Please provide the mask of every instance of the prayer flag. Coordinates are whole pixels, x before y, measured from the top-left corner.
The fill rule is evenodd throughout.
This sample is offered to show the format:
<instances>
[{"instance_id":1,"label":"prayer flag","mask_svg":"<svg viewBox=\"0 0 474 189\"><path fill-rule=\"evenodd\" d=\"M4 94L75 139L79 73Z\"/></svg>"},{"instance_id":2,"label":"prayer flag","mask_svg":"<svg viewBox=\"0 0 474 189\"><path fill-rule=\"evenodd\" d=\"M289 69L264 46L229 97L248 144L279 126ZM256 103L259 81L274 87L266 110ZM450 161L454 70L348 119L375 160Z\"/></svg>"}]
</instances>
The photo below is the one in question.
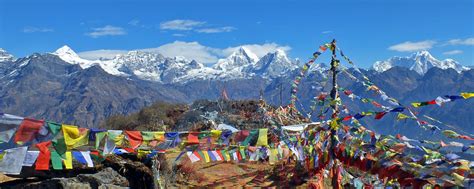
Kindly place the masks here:
<instances>
[{"instance_id":1,"label":"prayer flag","mask_svg":"<svg viewBox=\"0 0 474 189\"><path fill-rule=\"evenodd\" d=\"M39 155L36 161L35 168L35 170L49 170L49 164L51 157L51 153L48 147L50 146L52 142L50 141L46 141L48 142L44 142L36 144L37 147L40 151Z\"/></svg>"},{"instance_id":2,"label":"prayer flag","mask_svg":"<svg viewBox=\"0 0 474 189\"><path fill-rule=\"evenodd\" d=\"M24 118L7 114L4 114L0 115L0 143L5 142L9 142L10 140L13 136L19 125L22 123L23 119Z\"/></svg>"},{"instance_id":3,"label":"prayer flag","mask_svg":"<svg viewBox=\"0 0 474 189\"><path fill-rule=\"evenodd\" d=\"M81 151L82 156L83 156L87 163L87 167L94 167L93 162L90 155L90 151Z\"/></svg>"},{"instance_id":4,"label":"prayer flag","mask_svg":"<svg viewBox=\"0 0 474 189\"><path fill-rule=\"evenodd\" d=\"M241 159L247 159L246 156L245 146L240 146L239 149L240 147L239 152L241 153L239 153L241 157Z\"/></svg>"},{"instance_id":5,"label":"prayer flag","mask_svg":"<svg viewBox=\"0 0 474 189\"><path fill-rule=\"evenodd\" d=\"M202 153L202 157L203 156L206 163L209 163L211 160L208 153L204 151L199 151Z\"/></svg>"},{"instance_id":6,"label":"prayer flag","mask_svg":"<svg viewBox=\"0 0 474 189\"><path fill-rule=\"evenodd\" d=\"M413 102L415 103L411 103L413 107L415 107L416 108L421 106L421 103Z\"/></svg>"},{"instance_id":7,"label":"prayer flag","mask_svg":"<svg viewBox=\"0 0 474 189\"><path fill-rule=\"evenodd\" d=\"M402 113L399 113L397 116L397 120L401 120L409 118L410 117Z\"/></svg>"},{"instance_id":8,"label":"prayer flag","mask_svg":"<svg viewBox=\"0 0 474 189\"><path fill-rule=\"evenodd\" d=\"M87 145L88 143L88 136L89 130L86 128L79 128L76 126L68 125L64 125L63 123L62 127L65 143L68 149L72 149L76 148L80 146Z\"/></svg>"},{"instance_id":9,"label":"prayer flag","mask_svg":"<svg viewBox=\"0 0 474 189\"><path fill-rule=\"evenodd\" d=\"M230 155L229 154L226 150L223 150L221 151L223 155L225 161L230 161L231 159Z\"/></svg>"},{"instance_id":10,"label":"prayer flag","mask_svg":"<svg viewBox=\"0 0 474 189\"><path fill-rule=\"evenodd\" d=\"M219 139L222 133L222 130L211 130L211 134L212 138L217 139Z\"/></svg>"},{"instance_id":11,"label":"prayer flag","mask_svg":"<svg viewBox=\"0 0 474 189\"><path fill-rule=\"evenodd\" d=\"M199 141L199 136L198 138L199 133L197 132L189 132L188 135L187 143L190 144L197 144L201 143Z\"/></svg>"},{"instance_id":12,"label":"prayer flag","mask_svg":"<svg viewBox=\"0 0 474 189\"><path fill-rule=\"evenodd\" d=\"M216 152L218 155L220 159L220 161L224 161L225 159L221 151L219 150L216 151Z\"/></svg>"},{"instance_id":13,"label":"prayer flag","mask_svg":"<svg viewBox=\"0 0 474 189\"><path fill-rule=\"evenodd\" d=\"M187 155L188 157L192 163L196 162L200 160L193 152L189 151L188 150Z\"/></svg>"},{"instance_id":14,"label":"prayer flag","mask_svg":"<svg viewBox=\"0 0 474 189\"><path fill-rule=\"evenodd\" d=\"M459 134L451 130L445 130L441 132L447 137L450 138L456 138L460 135Z\"/></svg>"},{"instance_id":15,"label":"prayer flag","mask_svg":"<svg viewBox=\"0 0 474 189\"><path fill-rule=\"evenodd\" d=\"M160 131L162 132L154 132L154 134L155 140L160 141L165 141L165 135L164 137L165 133L166 132Z\"/></svg>"},{"instance_id":16,"label":"prayer flag","mask_svg":"<svg viewBox=\"0 0 474 189\"><path fill-rule=\"evenodd\" d=\"M403 107L397 107L391 110L389 111L392 112L403 112L405 108Z\"/></svg>"},{"instance_id":17,"label":"prayer flag","mask_svg":"<svg viewBox=\"0 0 474 189\"><path fill-rule=\"evenodd\" d=\"M211 152L213 151L208 150L207 153L209 157L211 160L212 161L217 161L217 159L213 153Z\"/></svg>"},{"instance_id":18,"label":"prayer flag","mask_svg":"<svg viewBox=\"0 0 474 189\"><path fill-rule=\"evenodd\" d=\"M61 170L64 168L62 167L63 161L59 153L58 153L54 150L52 151L51 152L51 157L52 165L54 170Z\"/></svg>"},{"instance_id":19,"label":"prayer flag","mask_svg":"<svg viewBox=\"0 0 474 189\"><path fill-rule=\"evenodd\" d=\"M258 130L256 129L252 130L251 130L247 138L245 138L245 139L241 144L241 145L246 146L250 145L251 142L254 141L254 138L257 137L258 133Z\"/></svg>"},{"instance_id":20,"label":"prayer flag","mask_svg":"<svg viewBox=\"0 0 474 189\"><path fill-rule=\"evenodd\" d=\"M76 161L80 162L81 164L86 165L87 163L87 162L84 157L80 151L72 151L72 155Z\"/></svg>"},{"instance_id":21,"label":"prayer flag","mask_svg":"<svg viewBox=\"0 0 474 189\"><path fill-rule=\"evenodd\" d=\"M145 131L141 131L142 139L144 141L151 141L155 139L154 134L155 136L155 132Z\"/></svg>"},{"instance_id":22,"label":"prayer flag","mask_svg":"<svg viewBox=\"0 0 474 189\"><path fill-rule=\"evenodd\" d=\"M0 172L5 173L3 174L19 175L21 172L22 167L26 156L28 147L24 146L25 147L20 147L16 148L8 149L4 151L5 153L3 157L0 161Z\"/></svg>"},{"instance_id":23,"label":"prayer flag","mask_svg":"<svg viewBox=\"0 0 474 189\"><path fill-rule=\"evenodd\" d=\"M446 99L441 97L437 97L435 100L436 104L440 106L444 105L443 104L451 101L451 99Z\"/></svg>"},{"instance_id":24,"label":"prayer flag","mask_svg":"<svg viewBox=\"0 0 474 189\"><path fill-rule=\"evenodd\" d=\"M27 151L24 162L23 161L23 166L31 167L34 164L38 157L40 152L38 151Z\"/></svg>"},{"instance_id":25,"label":"prayer flag","mask_svg":"<svg viewBox=\"0 0 474 189\"><path fill-rule=\"evenodd\" d=\"M466 99L474 97L474 92L470 92L472 93L461 93L461 96Z\"/></svg>"},{"instance_id":26,"label":"prayer flag","mask_svg":"<svg viewBox=\"0 0 474 189\"><path fill-rule=\"evenodd\" d=\"M95 148L96 150L99 149L100 144L102 140L106 137L107 133L108 132L99 132L94 134L97 135L93 138L95 138Z\"/></svg>"},{"instance_id":27,"label":"prayer flag","mask_svg":"<svg viewBox=\"0 0 474 189\"><path fill-rule=\"evenodd\" d=\"M23 144L30 141L34 138L41 128L43 126L44 122L43 120L36 120L28 118L24 118L24 119L21 124L17 131L14 139L15 143L22 145Z\"/></svg>"},{"instance_id":28,"label":"prayer flag","mask_svg":"<svg viewBox=\"0 0 474 189\"><path fill-rule=\"evenodd\" d=\"M126 134L129 142L132 149L134 149L138 148L141 144L143 140L141 133L141 131L125 131Z\"/></svg>"},{"instance_id":29,"label":"prayer flag","mask_svg":"<svg viewBox=\"0 0 474 189\"><path fill-rule=\"evenodd\" d=\"M259 133L258 138L256 145L257 146L268 146L268 141L267 137L268 129L259 129Z\"/></svg>"},{"instance_id":30,"label":"prayer flag","mask_svg":"<svg viewBox=\"0 0 474 189\"><path fill-rule=\"evenodd\" d=\"M234 138L236 142L240 142L245 140L249 135L250 134L248 130L242 130L238 132Z\"/></svg>"},{"instance_id":31,"label":"prayer flag","mask_svg":"<svg viewBox=\"0 0 474 189\"><path fill-rule=\"evenodd\" d=\"M71 169L73 168L72 163L72 155L71 151L67 151L65 154L64 165L65 163L65 168L67 169Z\"/></svg>"},{"instance_id":32,"label":"prayer flag","mask_svg":"<svg viewBox=\"0 0 474 189\"><path fill-rule=\"evenodd\" d=\"M379 112L375 115L375 119L378 120L382 118L387 112Z\"/></svg>"}]
</instances>

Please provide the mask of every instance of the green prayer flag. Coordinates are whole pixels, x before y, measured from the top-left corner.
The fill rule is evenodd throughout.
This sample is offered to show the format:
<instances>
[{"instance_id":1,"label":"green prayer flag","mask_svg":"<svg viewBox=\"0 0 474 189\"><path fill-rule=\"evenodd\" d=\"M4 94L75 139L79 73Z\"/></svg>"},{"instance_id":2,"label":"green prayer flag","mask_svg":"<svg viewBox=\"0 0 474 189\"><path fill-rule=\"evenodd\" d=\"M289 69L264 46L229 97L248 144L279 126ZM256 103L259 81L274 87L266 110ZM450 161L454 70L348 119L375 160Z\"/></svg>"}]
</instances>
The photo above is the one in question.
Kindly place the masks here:
<instances>
[{"instance_id":1,"label":"green prayer flag","mask_svg":"<svg viewBox=\"0 0 474 189\"><path fill-rule=\"evenodd\" d=\"M229 159L227 157L227 151L225 150L221 150L221 153L225 161L229 161Z\"/></svg>"},{"instance_id":2,"label":"green prayer flag","mask_svg":"<svg viewBox=\"0 0 474 189\"><path fill-rule=\"evenodd\" d=\"M48 121L47 124L50 131L53 135L53 136L57 136L55 135L58 134L61 130L61 126L62 124L51 122Z\"/></svg>"},{"instance_id":3,"label":"green prayer flag","mask_svg":"<svg viewBox=\"0 0 474 189\"><path fill-rule=\"evenodd\" d=\"M51 157L52 165L54 170L61 170L63 169L62 164L62 159L60 155L57 151L52 150L51 153Z\"/></svg>"},{"instance_id":4,"label":"green prayer flag","mask_svg":"<svg viewBox=\"0 0 474 189\"><path fill-rule=\"evenodd\" d=\"M61 138L59 138L52 140L52 142L53 146L58 154L62 156L63 155L64 155L67 150L67 146L66 145L65 140L62 136Z\"/></svg>"},{"instance_id":5,"label":"green prayer flag","mask_svg":"<svg viewBox=\"0 0 474 189\"><path fill-rule=\"evenodd\" d=\"M101 141L102 141L105 136L106 136L107 132L97 132L99 133L95 133L96 137L95 140L96 138L95 145L95 149L98 149Z\"/></svg>"},{"instance_id":6,"label":"green prayer flag","mask_svg":"<svg viewBox=\"0 0 474 189\"><path fill-rule=\"evenodd\" d=\"M248 137L241 143L241 145L246 146L248 146L250 143L254 141L254 140L258 135L258 130L256 129L252 130L251 130Z\"/></svg>"},{"instance_id":7,"label":"green prayer flag","mask_svg":"<svg viewBox=\"0 0 474 189\"><path fill-rule=\"evenodd\" d=\"M246 159L246 157L245 148L241 147L239 151L241 155L242 159Z\"/></svg>"},{"instance_id":8,"label":"green prayer flag","mask_svg":"<svg viewBox=\"0 0 474 189\"><path fill-rule=\"evenodd\" d=\"M143 141L150 141L154 139L155 133L156 132L143 131L141 132Z\"/></svg>"}]
</instances>

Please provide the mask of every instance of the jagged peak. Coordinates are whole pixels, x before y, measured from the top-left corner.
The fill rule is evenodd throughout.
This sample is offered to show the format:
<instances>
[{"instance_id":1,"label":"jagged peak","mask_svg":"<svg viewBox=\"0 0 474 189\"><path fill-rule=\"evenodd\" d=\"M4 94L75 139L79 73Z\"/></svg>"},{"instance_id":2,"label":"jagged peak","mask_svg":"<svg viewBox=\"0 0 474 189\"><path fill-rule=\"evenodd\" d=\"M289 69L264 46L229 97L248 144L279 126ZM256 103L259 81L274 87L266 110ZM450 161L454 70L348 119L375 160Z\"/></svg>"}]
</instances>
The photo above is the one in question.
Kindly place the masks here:
<instances>
[{"instance_id":1,"label":"jagged peak","mask_svg":"<svg viewBox=\"0 0 474 189\"><path fill-rule=\"evenodd\" d=\"M406 67L417 72L418 74L423 75L431 68L435 67L443 69L447 69L450 68L454 69L459 73L465 70L469 70L469 68L461 65L456 61L452 59L446 59L442 61L435 58L431 55L431 53L426 50L422 50L414 53L410 56L406 57L393 57L387 60L383 61L377 61L373 64L372 68L378 72L383 72L395 66L399 66Z\"/></svg>"},{"instance_id":2,"label":"jagged peak","mask_svg":"<svg viewBox=\"0 0 474 189\"><path fill-rule=\"evenodd\" d=\"M251 51L251 50L246 47L242 46L240 46L238 50L231 54L231 58L232 56L243 55L251 59L253 62L257 62L259 60L258 56Z\"/></svg>"},{"instance_id":3,"label":"jagged peak","mask_svg":"<svg viewBox=\"0 0 474 189\"><path fill-rule=\"evenodd\" d=\"M10 61L14 60L14 56L2 48L0 48L0 62L9 61Z\"/></svg>"},{"instance_id":4,"label":"jagged peak","mask_svg":"<svg viewBox=\"0 0 474 189\"><path fill-rule=\"evenodd\" d=\"M79 57L69 46L65 45L61 47L56 50L53 54L62 55L66 55L75 56Z\"/></svg>"}]
</instances>

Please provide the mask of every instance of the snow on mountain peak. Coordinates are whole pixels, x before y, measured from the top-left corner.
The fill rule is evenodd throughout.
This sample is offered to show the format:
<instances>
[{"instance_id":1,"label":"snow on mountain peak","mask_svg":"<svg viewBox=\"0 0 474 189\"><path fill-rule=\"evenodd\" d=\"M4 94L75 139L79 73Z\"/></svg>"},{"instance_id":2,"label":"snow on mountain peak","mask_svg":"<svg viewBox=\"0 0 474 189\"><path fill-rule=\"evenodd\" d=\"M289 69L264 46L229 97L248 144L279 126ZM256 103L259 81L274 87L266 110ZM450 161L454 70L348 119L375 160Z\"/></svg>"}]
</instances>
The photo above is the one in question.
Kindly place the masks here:
<instances>
[{"instance_id":1,"label":"snow on mountain peak","mask_svg":"<svg viewBox=\"0 0 474 189\"><path fill-rule=\"evenodd\" d=\"M238 50L232 53L231 55L224 59L219 59L217 63L213 66L214 69L223 70L228 70L226 71L237 69L241 69L249 65L254 64L259 60L257 55L256 55L248 49L245 47L241 46Z\"/></svg>"},{"instance_id":2,"label":"snow on mountain peak","mask_svg":"<svg viewBox=\"0 0 474 189\"><path fill-rule=\"evenodd\" d=\"M245 55L251 59L252 59L253 62L257 62L259 59L257 55L252 52L247 48L243 46L242 45L239 49L238 53L241 54Z\"/></svg>"},{"instance_id":3,"label":"snow on mountain peak","mask_svg":"<svg viewBox=\"0 0 474 189\"><path fill-rule=\"evenodd\" d=\"M415 71L420 75L424 75L430 68L435 67L443 69L447 69L451 68L457 70L455 71L460 72L471 69L461 65L456 61L452 59L446 59L442 61L438 60L431 55L428 51L424 50L414 53L408 57L393 57L387 60L383 61L376 61L372 67L375 71L379 72L383 72L395 66L405 67Z\"/></svg>"},{"instance_id":4,"label":"snow on mountain peak","mask_svg":"<svg viewBox=\"0 0 474 189\"><path fill-rule=\"evenodd\" d=\"M127 75L123 73L114 68L113 62L109 60L89 60L83 59L76 54L74 50L72 50L69 46L65 45L60 48L55 51L56 52L50 53L50 54L58 56L59 58L68 63L73 64L77 64L83 69L87 69L95 65L99 65L103 70L112 75Z\"/></svg>"},{"instance_id":5,"label":"snow on mountain peak","mask_svg":"<svg viewBox=\"0 0 474 189\"><path fill-rule=\"evenodd\" d=\"M67 54L73 56L78 56L69 46L65 45L55 51L55 54Z\"/></svg>"},{"instance_id":6,"label":"snow on mountain peak","mask_svg":"<svg viewBox=\"0 0 474 189\"><path fill-rule=\"evenodd\" d=\"M69 46L65 45L63 46L52 53L50 54L56 55L60 58L66 62L73 64L78 64L83 68L87 68L91 66L92 66L90 61L80 58Z\"/></svg>"},{"instance_id":7,"label":"snow on mountain peak","mask_svg":"<svg viewBox=\"0 0 474 189\"><path fill-rule=\"evenodd\" d=\"M14 60L14 56L10 54L5 50L1 48L0 49L0 62L12 61Z\"/></svg>"},{"instance_id":8,"label":"snow on mountain peak","mask_svg":"<svg viewBox=\"0 0 474 189\"><path fill-rule=\"evenodd\" d=\"M283 50L278 49L274 52L270 53L267 54L252 66L250 66L247 70L253 73L272 78L281 76L288 73L289 72L298 68L297 64L290 61L286 54Z\"/></svg>"}]
</instances>

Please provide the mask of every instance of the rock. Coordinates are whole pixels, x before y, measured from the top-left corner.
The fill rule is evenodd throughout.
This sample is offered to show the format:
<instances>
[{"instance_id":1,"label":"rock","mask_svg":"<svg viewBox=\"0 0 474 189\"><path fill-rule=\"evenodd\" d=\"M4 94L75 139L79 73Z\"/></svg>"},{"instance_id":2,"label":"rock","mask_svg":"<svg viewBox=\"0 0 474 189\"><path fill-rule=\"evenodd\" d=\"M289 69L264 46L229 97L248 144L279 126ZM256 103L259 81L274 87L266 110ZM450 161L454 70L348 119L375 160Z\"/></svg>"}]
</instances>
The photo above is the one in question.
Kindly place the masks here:
<instances>
[{"instance_id":1,"label":"rock","mask_svg":"<svg viewBox=\"0 0 474 189\"><path fill-rule=\"evenodd\" d=\"M2 185L1 188L36 188L61 189L65 188L72 189L87 189L91 188L108 189L116 189L129 188L129 183L126 178L122 176L113 169L109 167L101 170L100 172L92 174L80 174L75 177L67 178L55 178L44 180L39 181L35 180L17 180L18 182L11 183L7 185Z\"/></svg>"}]
</instances>

